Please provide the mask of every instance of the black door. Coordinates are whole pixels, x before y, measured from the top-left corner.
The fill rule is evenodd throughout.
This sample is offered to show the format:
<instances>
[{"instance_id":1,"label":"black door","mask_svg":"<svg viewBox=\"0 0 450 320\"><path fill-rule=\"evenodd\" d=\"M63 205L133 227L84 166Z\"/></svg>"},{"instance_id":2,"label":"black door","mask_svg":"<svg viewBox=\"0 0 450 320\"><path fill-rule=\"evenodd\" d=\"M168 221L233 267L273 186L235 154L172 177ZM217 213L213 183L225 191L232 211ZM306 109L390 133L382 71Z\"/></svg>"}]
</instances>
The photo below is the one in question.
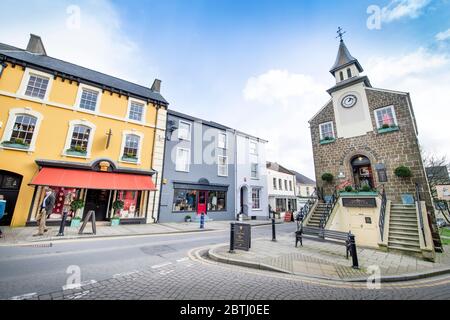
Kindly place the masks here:
<instances>
[{"instance_id":1,"label":"black door","mask_svg":"<svg viewBox=\"0 0 450 320\"><path fill-rule=\"evenodd\" d=\"M5 226L9 226L11 223L15 208L22 180L22 176L11 172L4 171L0 171L0 194L6 202L6 206L4 215L2 219L0 219L0 225Z\"/></svg>"},{"instance_id":2,"label":"black door","mask_svg":"<svg viewBox=\"0 0 450 320\"><path fill-rule=\"evenodd\" d=\"M110 194L110 190L87 190L86 201L84 215L86 218L87 213L92 210L96 212L95 213L96 221L106 221L107 214L108 208L108 203Z\"/></svg>"}]
</instances>

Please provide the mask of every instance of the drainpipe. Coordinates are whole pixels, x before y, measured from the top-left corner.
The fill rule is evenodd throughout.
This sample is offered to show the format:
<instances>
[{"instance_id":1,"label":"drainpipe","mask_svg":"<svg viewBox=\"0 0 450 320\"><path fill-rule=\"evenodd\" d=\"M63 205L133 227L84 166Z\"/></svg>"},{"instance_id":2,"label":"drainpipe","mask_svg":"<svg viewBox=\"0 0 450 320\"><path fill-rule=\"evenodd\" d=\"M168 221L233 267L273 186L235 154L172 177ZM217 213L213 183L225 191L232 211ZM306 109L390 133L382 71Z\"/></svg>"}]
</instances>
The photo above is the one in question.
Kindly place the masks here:
<instances>
[{"instance_id":1,"label":"drainpipe","mask_svg":"<svg viewBox=\"0 0 450 320\"><path fill-rule=\"evenodd\" d=\"M154 138L152 151L151 158L151 169L154 170L153 168L154 164L154 152L156 144L156 140L158 128L159 111L161 107L159 104L156 104L156 112L154 134ZM157 218L154 217L155 208L156 194L157 191L154 191L153 199L152 214L153 223L157 223L159 217L159 213ZM159 173L157 170L156 174L156 178L155 180L156 182L156 186L158 183ZM161 180L160 187L160 195L161 193L162 181Z\"/></svg>"}]
</instances>

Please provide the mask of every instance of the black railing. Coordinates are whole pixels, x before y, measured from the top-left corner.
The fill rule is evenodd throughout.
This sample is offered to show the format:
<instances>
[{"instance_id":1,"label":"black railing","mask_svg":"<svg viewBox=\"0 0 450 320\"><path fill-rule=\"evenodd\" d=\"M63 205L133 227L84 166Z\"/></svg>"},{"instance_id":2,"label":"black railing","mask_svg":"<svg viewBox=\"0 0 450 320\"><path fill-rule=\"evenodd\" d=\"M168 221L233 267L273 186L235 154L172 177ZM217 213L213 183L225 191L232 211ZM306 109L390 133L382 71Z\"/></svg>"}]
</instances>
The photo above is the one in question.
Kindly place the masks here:
<instances>
[{"instance_id":1,"label":"black railing","mask_svg":"<svg viewBox=\"0 0 450 320\"><path fill-rule=\"evenodd\" d=\"M327 201L326 211L323 214L319 225L321 229L325 229L326 226L336 204L339 198L339 193L337 190L337 188L335 188L335 190L330 200Z\"/></svg>"},{"instance_id":2,"label":"black railing","mask_svg":"<svg viewBox=\"0 0 450 320\"><path fill-rule=\"evenodd\" d=\"M324 199L324 192L322 187L317 187L316 190L317 197L319 201L325 200Z\"/></svg>"},{"instance_id":3,"label":"black railing","mask_svg":"<svg viewBox=\"0 0 450 320\"><path fill-rule=\"evenodd\" d=\"M381 195L381 199L382 199L380 212L379 225L380 233L382 243L384 240L384 232L385 220L387 203L387 199L386 192L384 186L383 187Z\"/></svg>"},{"instance_id":4,"label":"black railing","mask_svg":"<svg viewBox=\"0 0 450 320\"><path fill-rule=\"evenodd\" d=\"M312 209L317 201L318 200L317 189L315 189L315 191L311 195L305 205L300 209L299 214L297 218L298 229L299 229L301 224L307 219L312 210Z\"/></svg>"},{"instance_id":5,"label":"black railing","mask_svg":"<svg viewBox=\"0 0 450 320\"><path fill-rule=\"evenodd\" d=\"M420 191L420 186L417 182L415 187L416 195L416 203L418 210L420 227L423 237L425 247L427 245L426 240L425 233L424 220L423 222L422 209Z\"/></svg>"}]
</instances>

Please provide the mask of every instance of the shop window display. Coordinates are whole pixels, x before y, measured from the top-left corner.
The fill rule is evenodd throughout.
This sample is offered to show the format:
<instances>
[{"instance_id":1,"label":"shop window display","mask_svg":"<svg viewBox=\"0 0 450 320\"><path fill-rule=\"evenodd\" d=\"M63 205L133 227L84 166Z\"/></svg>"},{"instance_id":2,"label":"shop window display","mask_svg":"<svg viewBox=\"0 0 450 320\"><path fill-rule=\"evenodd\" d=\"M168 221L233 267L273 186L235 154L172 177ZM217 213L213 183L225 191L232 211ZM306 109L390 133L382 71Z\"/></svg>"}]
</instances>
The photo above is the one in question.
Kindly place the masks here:
<instances>
[{"instance_id":1,"label":"shop window display","mask_svg":"<svg viewBox=\"0 0 450 320\"><path fill-rule=\"evenodd\" d=\"M50 215L50 219L62 219L63 213L66 212L70 213L71 209L70 204L75 200L79 198L80 193L81 189L52 187L53 194L55 195L55 205L52 214Z\"/></svg>"},{"instance_id":2,"label":"shop window display","mask_svg":"<svg viewBox=\"0 0 450 320\"><path fill-rule=\"evenodd\" d=\"M119 191L118 193L117 200L120 200L124 202L124 208L121 210L120 215L122 219L133 218L139 218L140 216L140 207L141 191Z\"/></svg>"},{"instance_id":3,"label":"shop window display","mask_svg":"<svg viewBox=\"0 0 450 320\"><path fill-rule=\"evenodd\" d=\"M174 192L173 211L176 212L186 211L189 212L195 212L197 208L197 191L193 190L177 189Z\"/></svg>"},{"instance_id":4,"label":"shop window display","mask_svg":"<svg viewBox=\"0 0 450 320\"><path fill-rule=\"evenodd\" d=\"M210 191L208 195L208 211L214 212L215 211L225 211L226 209L226 192L224 192Z\"/></svg>"}]
</instances>

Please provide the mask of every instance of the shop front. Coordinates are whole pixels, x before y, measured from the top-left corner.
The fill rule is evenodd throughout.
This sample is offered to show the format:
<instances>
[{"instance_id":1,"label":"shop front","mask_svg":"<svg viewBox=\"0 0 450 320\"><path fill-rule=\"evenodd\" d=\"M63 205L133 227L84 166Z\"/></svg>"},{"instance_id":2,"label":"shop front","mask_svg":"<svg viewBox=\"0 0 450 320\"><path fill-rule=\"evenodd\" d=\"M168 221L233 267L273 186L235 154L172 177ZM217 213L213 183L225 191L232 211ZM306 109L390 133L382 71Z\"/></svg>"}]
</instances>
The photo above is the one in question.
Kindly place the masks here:
<instances>
[{"instance_id":1,"label":"shop front","mask_svg":"<svg viewBox=\"0 0 450 320\"><path fill-rule=\"evenodd\" d=\"M69 163L42 161L36 161L41 169L30 184L36 187L27 225L35 225L39 206L45 196L43 187L47 186L52 189L56 199L54 209L48 220L48 225L55 225L60 224L64 213L68 213L68 222L75 216L82 218L86 216L89 211L95 211L96 222L106 222L114 218L120 218L120 224L146 224L148 208L149 193L156 190L152 180L153 171L142 171L118 168L110 161L97 161L92 165L82 165ZM72 212L71 205L74 201L82 202L83 207L75 212Z\"/></svg>"}]
</instances>

